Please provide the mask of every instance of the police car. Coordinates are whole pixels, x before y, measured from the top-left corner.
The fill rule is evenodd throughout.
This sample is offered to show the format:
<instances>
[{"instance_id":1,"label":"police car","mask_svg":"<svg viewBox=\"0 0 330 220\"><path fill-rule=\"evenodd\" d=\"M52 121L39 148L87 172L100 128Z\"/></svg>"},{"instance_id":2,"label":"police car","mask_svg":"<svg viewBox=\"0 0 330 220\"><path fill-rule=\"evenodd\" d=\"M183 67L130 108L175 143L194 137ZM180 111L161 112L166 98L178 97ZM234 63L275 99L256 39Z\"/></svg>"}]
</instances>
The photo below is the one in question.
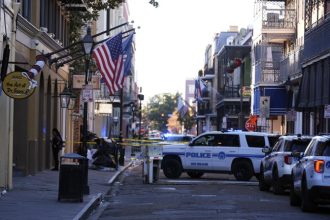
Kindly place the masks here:
<instances>
[{"instance_id":1,"label":"police car","mask_svg":"<svg viewBox=\"0 0 330 220\"><path fill-rule=\"evenodd\" d=\"M259 187L260 191L268 191L272 185L274 195L275 194L282 194L285 189L290 189L291 170L296 161L296 158L292 157L291 152L304 152L312 138L312 136L289 135L287 136L281 136L273 148L265 148L262 150L265 154L265 157L261 161L260 170Z\"/></svg>"},{"instance_id":2,"label":"police car","mask_svg":"<svg viewBox=\"0 0 330 220\"><path fill-rule=\"evenodd\" d=\"M164 175L169 178L179 178L183 172L187 172L188 175L193 178L199 178L205 173L228 173L233 174L237 180L244 181L250 180L253 176L259 174L260 162L264 155L262 148L269 146L279 137L270 134L255 132L234 131L226 132L215 131L204 133L196 137L188 144L171 145L163 146L163 154L162 167Z\"/></svg>"},{"instance_id":3,"label":"police car","mask_svg":"<svg viewBox=\"0 0 330 220\"><path fill-rule=\"evenodd\" d=\"M314 211L318 204L330 204L330 136L314 136L307 148L303 154L293 153L293 156L298 157L298 161L292 169L291 178L290 205L295 206L301 205L302 211Z\"/></svg>"}]
</instances>

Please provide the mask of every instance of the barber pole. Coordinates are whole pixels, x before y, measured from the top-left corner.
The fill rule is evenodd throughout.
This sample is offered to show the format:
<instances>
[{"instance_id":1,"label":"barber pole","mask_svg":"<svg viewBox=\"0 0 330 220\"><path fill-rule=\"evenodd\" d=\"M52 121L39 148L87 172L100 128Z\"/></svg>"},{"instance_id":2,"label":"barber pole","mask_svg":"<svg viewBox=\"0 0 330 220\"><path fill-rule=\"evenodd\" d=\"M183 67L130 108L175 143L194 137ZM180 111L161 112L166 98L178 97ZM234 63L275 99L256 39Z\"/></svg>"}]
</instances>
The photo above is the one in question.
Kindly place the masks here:
<instances>
[{"instance_id":1,"label":"barber pole","mask_svg":"<svg viewBox=\"0 0 330 220\"><path fill-rule=\"evenodd\" d=\"M37 82L38 81L34 80L35 76L39 74L39 73L43 68L45 64L46 60L46 57L42 54L36 56L36 62L26 74L26 72L22 72L22 75L25 77L29 79L30 83L30 89L37 87Z\"/></svg>"}]
</instances>

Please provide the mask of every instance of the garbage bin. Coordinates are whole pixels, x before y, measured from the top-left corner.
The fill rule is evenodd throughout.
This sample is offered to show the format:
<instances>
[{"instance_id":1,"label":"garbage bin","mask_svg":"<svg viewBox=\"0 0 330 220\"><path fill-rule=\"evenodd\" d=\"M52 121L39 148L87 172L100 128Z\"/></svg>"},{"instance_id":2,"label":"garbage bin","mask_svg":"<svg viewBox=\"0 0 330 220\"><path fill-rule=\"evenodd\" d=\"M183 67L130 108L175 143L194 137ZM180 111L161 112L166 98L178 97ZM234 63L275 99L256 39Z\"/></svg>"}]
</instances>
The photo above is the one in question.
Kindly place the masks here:
<instances>
[{"instance_id":1,"label":"garbage bin","mask_svg":"<svg viewBox=\"0 0 330 220\"><path fill-rule=\"evenodd\" d=\"M60 157L59 183L58 200L59 201L63 199L76 201L83 202L84 180L84 166L86 163L86 158L78 154L74 153L70 153Z\"/></svg>"}]
</instances>

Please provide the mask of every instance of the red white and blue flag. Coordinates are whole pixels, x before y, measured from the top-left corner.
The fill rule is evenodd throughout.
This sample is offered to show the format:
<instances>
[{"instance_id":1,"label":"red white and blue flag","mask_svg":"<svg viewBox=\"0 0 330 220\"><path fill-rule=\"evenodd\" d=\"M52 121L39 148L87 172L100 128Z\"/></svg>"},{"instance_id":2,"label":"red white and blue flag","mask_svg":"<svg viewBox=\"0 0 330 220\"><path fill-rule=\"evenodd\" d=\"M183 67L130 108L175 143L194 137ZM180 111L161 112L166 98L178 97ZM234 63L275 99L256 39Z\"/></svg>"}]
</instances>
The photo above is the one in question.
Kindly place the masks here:
<instances>
[{"instance_id":1,"label":"red white and blue flag","mask_svg":"<svg viewBox=\"0 0 330 220\"><path fill-rule=\"evenodd\" d=\"M93 50L92 56L93 56L96 62L98 68L109 90L110 95L113 95L117 91L123 87L124 79L124 68L122 42L122 33L119 34L111 38L100 45L100 46Z\"/></svg>"}]
</instances>

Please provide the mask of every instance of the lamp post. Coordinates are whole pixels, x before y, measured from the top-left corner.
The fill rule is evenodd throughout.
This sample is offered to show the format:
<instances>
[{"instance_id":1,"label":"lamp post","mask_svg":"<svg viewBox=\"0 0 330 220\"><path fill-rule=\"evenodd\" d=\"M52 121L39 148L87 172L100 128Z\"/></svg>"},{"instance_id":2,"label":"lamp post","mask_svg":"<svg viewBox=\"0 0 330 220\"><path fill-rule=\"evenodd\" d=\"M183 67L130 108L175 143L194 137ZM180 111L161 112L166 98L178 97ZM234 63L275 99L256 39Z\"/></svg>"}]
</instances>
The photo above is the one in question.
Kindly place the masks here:
<instances>
[{"instance_id":1,"label":"lamp post","mask_svg":"<svg viewBox=\"0 0 330 220\"><path fill-rule=\"evenodd\" d=\"M287 118L286 123L287 121L286 128L286 132L289 133L293 133L293 126L294 128L293 120L294 122L293 118L294 116L292 110L291 112L292 104L292 95L293 97L292 90L292 86L291 81L289 75L288 77L284 84L285 88L287 92Z\"/></svg>"},{"instance_id":2,"label":"lamp post","mask_svg":"<svg viewBox=\"0 0 330 220\"><path fill-rule=\"evenodd\" d=\"M139 111L139 132L138 130L139 139L141 139L141 133L142 117L142 102L144 99L144 95L142 94L138 94L138 98L140 102ZM142 88L140 88L140 93L142 90Z\"/></svg>"},{"instance_id":3,"label":"lamp post","mask_svg":"<svg viewBox=\"0 0 330 220\"><path fill-rule=\"evenodd\" d=\"M92 51L93 45L93 38L91 35L91 28L87 26L87 31L82 41L84 50L85 58L85 89L87 84L88 86L88 76L89 70L90 56ZM86 101L84 102L83 117L83 143L82 156L86 157L87 159L87 122L88 102ZM89 194L88 177L88 162L86 161L84 165L84 190L84 194Z\"/></svg>"},{"instance_id":4,"label":"lamp post","mask_svg":"<svg viewBox=\"0 0 330 220\"><path fill-rule=\"evenodd\" d=\"M61 92L59 96L60 96L60 104L61 108L66 108L64 109L72 110L74 108L76 99L76 95L75 94L71 92L71 90L66 87L65 87L62 92Z\"/></svg>"}]
</instances>

